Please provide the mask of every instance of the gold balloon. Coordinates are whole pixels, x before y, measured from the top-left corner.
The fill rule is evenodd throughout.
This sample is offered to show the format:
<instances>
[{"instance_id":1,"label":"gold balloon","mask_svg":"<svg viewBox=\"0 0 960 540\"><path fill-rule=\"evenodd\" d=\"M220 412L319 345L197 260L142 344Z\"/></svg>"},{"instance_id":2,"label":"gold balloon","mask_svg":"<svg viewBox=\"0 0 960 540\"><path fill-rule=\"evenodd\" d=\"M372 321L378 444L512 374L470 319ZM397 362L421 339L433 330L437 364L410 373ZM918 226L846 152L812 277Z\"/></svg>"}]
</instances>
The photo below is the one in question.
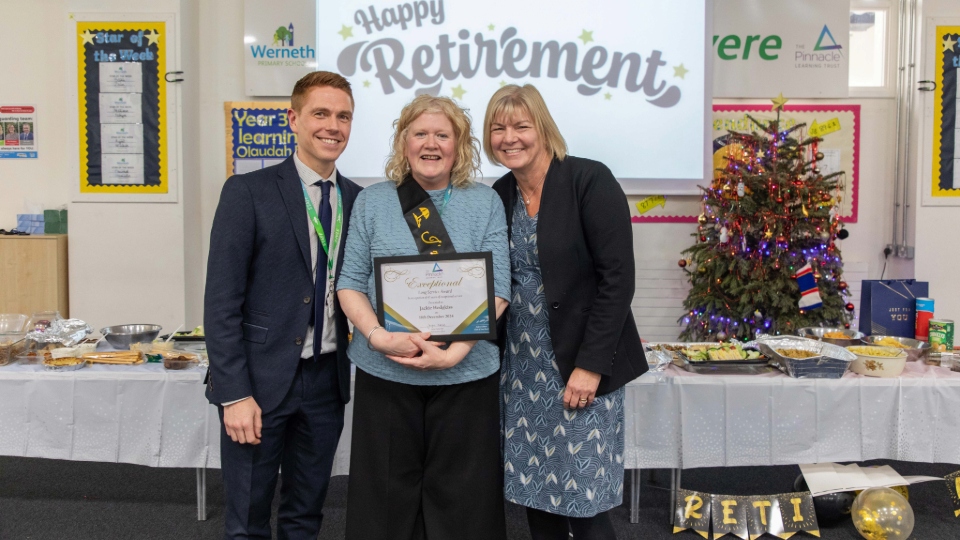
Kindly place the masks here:
<instances>
[{"instance_id":1,"label":"gold balloon","mask_svg":"<svg viewBox=\"0 0 960 540\"><path fill-rule=\"evenodd\" d=\"M859 533L867 540L907 540L914 528L914 514L912 508L907 500L897 492L889 488L871 488L860 493L855 500L851 509L851 516L854 524Z\"/></svg>"}]
</instances>

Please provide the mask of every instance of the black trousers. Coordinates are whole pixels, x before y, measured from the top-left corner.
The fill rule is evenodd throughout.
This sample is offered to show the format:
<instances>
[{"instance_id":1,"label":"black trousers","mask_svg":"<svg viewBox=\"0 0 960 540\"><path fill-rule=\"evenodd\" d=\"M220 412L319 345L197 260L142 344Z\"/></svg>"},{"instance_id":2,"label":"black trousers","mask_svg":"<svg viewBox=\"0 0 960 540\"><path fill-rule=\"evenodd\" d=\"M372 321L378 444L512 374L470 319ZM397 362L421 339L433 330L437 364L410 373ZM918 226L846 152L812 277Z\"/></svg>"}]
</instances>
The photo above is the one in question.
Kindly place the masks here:
<instances>
[{"instance_id":1,"label":"black trousers","mask_svg":"<svg viewBox=\"0 0 960 540\"><path fill-rule=\"evenodd\" d=\"M498 374L477 381L447 386L414 386L383 380L357 368L356 376L346 538L352 540L506 540L499 429Z\"/></svg>"},{"instance_id":2,"label":"black trousers","mask_svg":"<svg viewBox=\"0 0 960 540\"><path fill-rule=\"evenodd\" d=\"M223 411L221 406L221 458L225 500L225 540L271 539L270 516L279 470L282 464L281 499L277 519L277 538L281 540L316 540L321 526L323 504L327 491L334 457L344 423L344 405L340 397L336 353L321 355L317 361L306 359L301 360L291 388L277 408L262 415L261 443L257 445L233 443L222 427Z\"/></svg>"}]
</instances>

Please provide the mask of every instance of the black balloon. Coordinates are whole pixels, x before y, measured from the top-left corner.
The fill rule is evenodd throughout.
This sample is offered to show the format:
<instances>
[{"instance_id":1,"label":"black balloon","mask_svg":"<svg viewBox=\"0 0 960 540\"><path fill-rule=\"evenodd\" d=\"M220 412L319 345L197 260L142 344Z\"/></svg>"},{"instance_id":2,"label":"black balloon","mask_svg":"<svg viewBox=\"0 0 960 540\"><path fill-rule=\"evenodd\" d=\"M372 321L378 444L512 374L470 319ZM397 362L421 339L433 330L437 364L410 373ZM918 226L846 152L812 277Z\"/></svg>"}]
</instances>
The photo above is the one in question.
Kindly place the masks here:
<instances>
[{"instance_id":1,"label":"black balloon","mask_svg":"<svg viewBox=\"0 0 960 540\"><path fill-rule=\"evenodd\" d=\"M856 497L855 492L841 492L817 496L813 497L814 507L819 525L833 525L850 517L851 507ZM802 474L796 480L794 486L795 492L810 491Z\"/></svg>"}]
</instances>

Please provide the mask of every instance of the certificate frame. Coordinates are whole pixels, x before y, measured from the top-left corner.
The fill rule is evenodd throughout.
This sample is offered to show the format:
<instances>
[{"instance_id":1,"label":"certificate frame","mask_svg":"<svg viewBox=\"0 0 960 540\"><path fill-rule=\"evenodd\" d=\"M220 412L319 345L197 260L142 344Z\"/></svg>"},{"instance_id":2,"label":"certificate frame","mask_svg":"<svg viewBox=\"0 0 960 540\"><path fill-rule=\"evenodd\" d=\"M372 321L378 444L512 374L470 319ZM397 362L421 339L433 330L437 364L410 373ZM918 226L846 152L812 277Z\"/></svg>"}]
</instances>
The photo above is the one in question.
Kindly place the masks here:
<instances>
[{"instance_id":1,"label":"certificate frame","mask_svg":"<svg viewBox=\"0 0 960 540\"><path fill-rule=\"evenodd\" d=\"M374 264L376 295L376 308L379 324L390 331L420 331L416 325L410 322L396 310L384 304L384 286L391 287L393 282L384 283L384 266L401 268L405 265L419 264L432 262L436 266L466 260L482 260L484 265L484 276L477 279L483 279L485 286L485 303L476 308L463 320L459 322L453 333L432 334L430 340L435 341L496 340L497 332L492 252L472 252L439 255L426 255L383 257L374 257ZM484 311L487 315L486 331L468 331L477 320L482 318ZM385 318L389 313L390 319Z\"/></svg>"}]
</instances>

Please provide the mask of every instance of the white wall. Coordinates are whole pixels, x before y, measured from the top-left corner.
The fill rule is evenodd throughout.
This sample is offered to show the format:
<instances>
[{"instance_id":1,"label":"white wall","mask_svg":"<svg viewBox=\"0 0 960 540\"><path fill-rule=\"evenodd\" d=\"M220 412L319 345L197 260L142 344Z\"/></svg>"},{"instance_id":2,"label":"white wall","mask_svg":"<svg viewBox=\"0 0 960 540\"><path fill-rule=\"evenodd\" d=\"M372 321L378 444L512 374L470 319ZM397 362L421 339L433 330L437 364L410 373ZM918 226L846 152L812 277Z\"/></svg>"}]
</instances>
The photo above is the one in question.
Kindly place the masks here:
<instances>
[{"instance_id":1,"label":"white wall","mask_svg":"<svg viewBox=\"0 0 960 540\"><path fill-rule=\"evenodd\" d=\"M177 13L182 37L180 67L186 75L179 89L182 105L182 162L179 203L161 204L70 204L70 263L72 315L89 320L95 327L126 322L158 322L169 330L184 322L190 327L201 323L203 285L211 224L225 176L223 102L253 100L244 94L242 53L243 17L241 4L235 0L108 0L42 0L34 2L0 0L0 34L19 42L31 39L35 45L4 57L4 77L0 78L0 101L36 103L39 107L38 133L44 133L38 161L0 161L0 227L12 227L26 197L50 207L68 203L74 180L65 149L76 145L76 134L62 128L67 117L76 114L66 83L68 35L44 40L33 38L36 27L58 28L49 21L65 21L69 12L108 11ZM845 260L861 269L856 275L879 278L883 262L882 250L891 237L895 105L892 99L844 99L838 102L862 105L859 223L847 225L851 235L841 246ZM680 251L691 244L695 224L635 224L635 250L640 261L655 261L667 277L656 287L677 302L639 303L635 307L645 337L665 339L680 332L672 321L686 289L679 272L666 272L680 257ZM950 279L960 254L945 255L942 231L960 228L959 214L954 208L920 209L917 219L917 276L931 281L932 293L938 300L938 314L960 314L960 301ZM913 277L914 263L890 257L885 277ZM955 0L924 0L924 10L956 16Z\"/></svg>"},{"instance_id":2,"label":"white wall","mask_svg":"<svg viewBox=\"0 0 960 540\"><path fill-rule=\"evenodd\" d=\"M77 113L67 81L68 69L76 69L68 57L72 36L68 31L68 13L180 13L179 0L157 0L137 3L119 0L42 0L30 2L0 0L0 33L11 43L30 43L4 54L3 76L0 80L0 103L35 103L38 107L39 158L35 160L3 160L0 166L0 227L13 228L16 214L23 212L23 200L38 201L48 208L67 204L69 212L69 260L71 316L87 320L94 328L121 323L158 323L171 330L185 319L184 203L144 204L69 203L76 179L73 158L77 144L77 133L68 127ZM168 61L170 70L176 66L175 58Z\"/></svg>"},{"instance_id":3,"label":"white wall","mask_svg":"<svg viewBox=\"0 0 960 540\"><path fill-rule=\"evenodd\" d=\"M913 157L916 165L914 177L922 179L915 192L914 204L918 204L916 216L916 278L930 281L930 294L935 300L935 314L937 318L960 319L960 286L957 279L960 274L960 243L957 239L957 233L960 229L960 206L941 207L919 206L923 191L928 190L930 185L932 151L920 145L925 132L933 129L933 92L915 92L922 115L918 115L911 146L921 152L919 158ZM928 18L952 17L954 25L960 25L960 3L956 0L923 0L923 23ZM926 23L919 35L922 73L932 74L930 63L935 53L940 51L939 44L926 42L927 27Z\"/></svg>"}]
</instances>

